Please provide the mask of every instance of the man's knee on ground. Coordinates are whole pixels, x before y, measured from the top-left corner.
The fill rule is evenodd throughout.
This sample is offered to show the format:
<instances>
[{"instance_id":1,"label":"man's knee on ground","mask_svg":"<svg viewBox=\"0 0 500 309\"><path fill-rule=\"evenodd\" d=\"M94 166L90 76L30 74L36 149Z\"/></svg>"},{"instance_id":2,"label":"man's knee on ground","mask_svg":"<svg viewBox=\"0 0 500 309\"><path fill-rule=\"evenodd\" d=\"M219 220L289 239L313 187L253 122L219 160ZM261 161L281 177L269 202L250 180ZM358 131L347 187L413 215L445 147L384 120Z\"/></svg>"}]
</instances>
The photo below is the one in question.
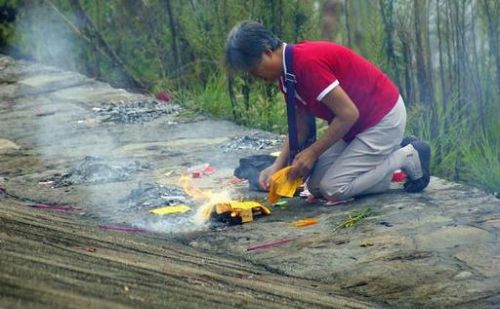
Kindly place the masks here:
<instances>
[{"instance_id":1,"label":"man's knee on ground","mask_svg":"<svg viewBox=\"0 0 500 309\"><path fill-rule=\"evenodd\" d=\"M352 197L351 190L351 183L345 184L341 183L337 183L333 181L321 181L319 185L319 190L322 196L327 199L337 199L344 200L348 199Z\"/></svg>"},{"instance_id":2,"label":"man's knee on ground","mask_svg":"<svg viewBox=\"0 0 500 309\"><path fill-rule=\"evenodd\" d=\"M309 182L308 184L307 182L307 188L310 194L317 198L322 198L322 194L321 191L319 187L319 185L314 186L310 186Z\"/></svg>"},{"instance_id":3,"label":"man's knee on ground","mask_svg":"<svg viewBox=\"0 0 500 309\"><path fill-rule=\"evenodd\" d=\"M319 186L320 182L318 178L319 177L311 177L307 180L306 185L308 190L314 197L318 198L322 198L322 194Z\"/></svg>"}]
</instances>

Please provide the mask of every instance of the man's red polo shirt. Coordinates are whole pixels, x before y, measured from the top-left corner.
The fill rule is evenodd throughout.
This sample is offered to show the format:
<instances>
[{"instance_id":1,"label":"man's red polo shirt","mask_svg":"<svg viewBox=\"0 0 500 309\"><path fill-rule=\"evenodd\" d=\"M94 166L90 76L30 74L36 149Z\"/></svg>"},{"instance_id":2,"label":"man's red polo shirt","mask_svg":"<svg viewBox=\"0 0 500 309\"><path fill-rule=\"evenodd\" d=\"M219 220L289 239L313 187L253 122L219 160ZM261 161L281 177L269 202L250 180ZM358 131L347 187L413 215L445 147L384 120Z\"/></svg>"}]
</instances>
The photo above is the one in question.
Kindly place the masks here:
<instances>
[{"instance_id":1,"label":"man's red polo shirt","mask_svg":"<svg viewBox=\"0 0 500 309\"><path fill-rule=\"evenodd\" d=\"M349 142L358 134L375 125L395 106L399 96L399 91L395 85L381 70L364 58L344 46L331 42L310 42L304 41L294 45L293 52L293 69L297 79L296 94L298 106L304 108L316 116L325 120L330 123L335 116L331 110L321 101L325 96L337 86L340 85L357 107L359 111L359 119L343 139ZM282 80L280 80L280 89L286 93Z\"/></svg>"}]
</instances>

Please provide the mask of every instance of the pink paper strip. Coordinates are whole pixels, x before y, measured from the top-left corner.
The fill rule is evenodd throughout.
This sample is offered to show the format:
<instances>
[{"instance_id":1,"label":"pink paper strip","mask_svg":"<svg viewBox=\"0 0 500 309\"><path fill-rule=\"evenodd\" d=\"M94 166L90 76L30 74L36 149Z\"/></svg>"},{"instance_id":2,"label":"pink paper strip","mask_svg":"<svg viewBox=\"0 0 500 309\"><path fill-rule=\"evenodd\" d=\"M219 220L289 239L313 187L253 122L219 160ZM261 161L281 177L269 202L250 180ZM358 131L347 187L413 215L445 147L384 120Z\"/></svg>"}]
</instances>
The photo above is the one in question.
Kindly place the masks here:
<instances>
[{"instance_id":1,"label":"pink paper strip","mask_svg":"<svg viewBox=\"0 0 500 309\"><path fill-rule=\"evenodd\" d=\"M270 248L280 246L287 243L291 242L297 239L298 238L292 238L288 239L284 239L270 242L265 243L261 243L253 245L247 248L247 251L251 251L253 250Z\"/></svg>"},{"instance_id":2,"label":"pink paper strip","mask_svg":"<svg viewBox=\"0 0 500 309\"><path fill-rule=\"evenodd\" d=\"M68 212L73 211L77 211L81 210L80 208L76 208L71 206L63 205L50 205L39 203L38 204L34 204L30 206L34 208L46 209L55 211Z\"/></svg>"},{"instance_id":3,"label":"pink paper strip","mask_svg":"<svg viewBox=\"0 0 500 309\"><path fill-rule=\"evenodd\" d=\"M99 225L100 228L106 230L122 231L127 232L147 232L147 230L142 228L131 227L125 226L112 225L108 224L102 224L104 225Z\"/></svg>"}]
</instances>

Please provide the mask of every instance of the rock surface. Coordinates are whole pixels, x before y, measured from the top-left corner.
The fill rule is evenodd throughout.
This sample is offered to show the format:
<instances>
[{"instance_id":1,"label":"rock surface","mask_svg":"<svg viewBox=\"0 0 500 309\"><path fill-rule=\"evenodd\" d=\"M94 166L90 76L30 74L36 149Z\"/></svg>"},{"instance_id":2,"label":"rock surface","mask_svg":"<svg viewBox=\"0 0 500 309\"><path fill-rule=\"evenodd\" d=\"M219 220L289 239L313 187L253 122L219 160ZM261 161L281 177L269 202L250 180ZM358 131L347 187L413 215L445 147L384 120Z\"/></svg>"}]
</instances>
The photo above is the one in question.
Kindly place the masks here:
<instances>
[{"instance_id":1,"label":"rock surface","mask_svg":"<svg viewBox=\"0 0 500 309\"><path fill-rule=\"evenodd\" d=\"M408 194L397 188L387 194L364 197L340 206L309 204L299 197L285 201L285 205L271 207L272 215L238 226L211 226L200 221L196 211L206 201L202 198L185 199L178 194L184 185L196 192L226 192L226 196L264 201L265 195L249 191L231 180L231 176L241 157L253 154L268 154L279 149L279 136L192 114L172 103L160 109L151 97L126 92L77 74L1 56L0 65L0 306L13 307L191 307L325 307L348 308L391 307L406 308L492 308L500 306L500 255L499 228L500 200L477 189L433 177L429 188L418 194ZM60 187L51 182L75 170L87 156L107 162L140 162L148 168L128 166L127 177L99 178L98 182L74 182ZM148 213L148 208L171 204L176 201L190 203L192 213L160 217ZM100 224L139 227L149 232L141 234L106 231L99 228ZM345 226L346 219L369 208L372 214L351 226ZM317 218L318 224L296 229L291 223L304 218ZM250 250L255 244L288 240L273 247ZM51 206L70 205L70 210L29 207L37 203ZM121 115L111 121L104 113L110 106L125 106L109 111ZM205 174L195 169L207 163L216 170ZM154 116L143 116L145 107L154 107ZM155 194L143 195L151 187Z\"/></svg>"}]
</instances>

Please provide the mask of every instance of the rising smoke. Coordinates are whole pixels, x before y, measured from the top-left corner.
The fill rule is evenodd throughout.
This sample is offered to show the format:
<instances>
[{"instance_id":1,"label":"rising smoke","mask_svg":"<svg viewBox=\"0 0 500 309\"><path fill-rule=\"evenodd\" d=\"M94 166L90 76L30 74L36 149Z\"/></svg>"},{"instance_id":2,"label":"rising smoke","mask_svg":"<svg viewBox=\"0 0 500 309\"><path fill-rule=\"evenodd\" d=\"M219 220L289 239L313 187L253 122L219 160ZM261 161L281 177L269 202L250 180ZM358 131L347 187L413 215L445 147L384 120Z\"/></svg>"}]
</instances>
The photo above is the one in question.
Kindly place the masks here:
<instances>
[{"instance_id":1,"label":"rising smoke","mask_svg":"<svg viewBox=\"0 0 500 309\"><path fill-rule=\"evenodd\" d=\"M206 227L206 220L201 220L196 214L196 205L200 205L209 201L193 201L187 197L183 200L172 201L171 193L180 194L171 188L154 184L144 183L142 177L147 177L154 165L150 165L142 159L126 158L124 153L117 151L124 144L117 141L116 134L120 135L120 140L130 140L127 135L135 136L138 130L143 130L140 122L102 121L118 109L108 107L92 112L65 98L66 94L81 92L81 101L85 102L92 98L99 101L99 97L92 96L93 88L87 85L59 91L55 91L62 75L79 76L75 74L68 74L47 66L51 66L70 71L77 71L84 67L85 61L79 58L80 44L85 44L68 26L71 16L64 16L52 7L43 3L24 5L15 24L15 36L22 53L28 55L38 63L29 65L35 67L34 74L23 76L25 84L54 88L49 93L39 96L25 96L26 104L33 107L33 125L36 133L33 142L42 162L59 162L56 175L41 180L45 183L53 183L53 190L76 191L79 199L87 212L86 217L101 223L106 223L140 227L149 230L164 232L182 232L202 229ZM175 202L193 203L194 208L189 214L163 217L152 215L148 211L155 207L171 205ZM145 103L129 102L121 102L131 105L127 108L120 107L118 116L127 116L126 119L131 119L131 113L145 122L152 120L169 113L161 109L157 117L152 117L148 107L143 117L137 113L137 106L143 107ZM18 95L22 96L24 91L30 89L20 87ZM111 135L110 127L115 133ZM104 98L102 103L107 103Z\"/></svg>"}]
</instances>

